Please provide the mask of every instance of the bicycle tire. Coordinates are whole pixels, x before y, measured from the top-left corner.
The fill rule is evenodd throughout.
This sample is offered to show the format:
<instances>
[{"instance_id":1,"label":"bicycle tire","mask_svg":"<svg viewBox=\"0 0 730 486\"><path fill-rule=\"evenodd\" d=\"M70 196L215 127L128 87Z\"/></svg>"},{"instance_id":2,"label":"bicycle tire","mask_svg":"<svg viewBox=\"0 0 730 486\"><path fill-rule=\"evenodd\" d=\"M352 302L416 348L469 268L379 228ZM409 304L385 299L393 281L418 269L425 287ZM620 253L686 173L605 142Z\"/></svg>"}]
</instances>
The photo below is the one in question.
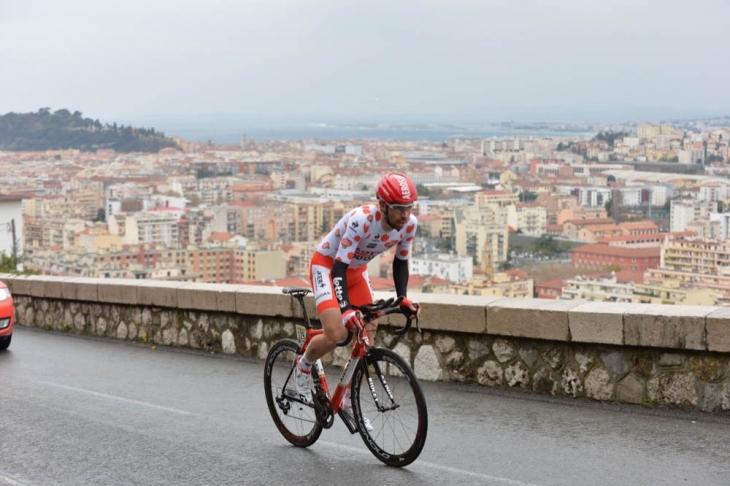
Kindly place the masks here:
<instances>
[{"instance_id":1,"label":"bicycle tire","mask_svg":"<svg viewBox=\"0 0 730 486\"><path fill-rule=\"evenodd\" d=\"M272 418L281 434L292 444L299 447L307 447L315 443L321 434L323 427L317 421L315 411L313 407L288 399L283 393L285 384L288 390L294 390L294 376L293 367L300 346L296 341L289 339L283 339L274 344L268 354L265 363L264 379L266 400Z\"/></svg>"},{"instance_id":2,"label":"bicycle tire","mask_svg":"<svg viewBox=\"0 0 730 486\"><path fill-rule=\"evenodd\" d=\"M354 372L352 384L352 401L354 413L360 434L369 450L381 461L388 465L398 467L407 466L417 459L425 444L428 426L428 417L425 397L416 377L409 365L396 353L387 349L372 348ZM394 397L397 408L386 410L379 410L370 388L368 376L375 389L375 396L382 406L389 407L394 406L389 397ZM363 417L370 419L373 430L369 432L365 426Z\"/></svg>"}]
</instances>

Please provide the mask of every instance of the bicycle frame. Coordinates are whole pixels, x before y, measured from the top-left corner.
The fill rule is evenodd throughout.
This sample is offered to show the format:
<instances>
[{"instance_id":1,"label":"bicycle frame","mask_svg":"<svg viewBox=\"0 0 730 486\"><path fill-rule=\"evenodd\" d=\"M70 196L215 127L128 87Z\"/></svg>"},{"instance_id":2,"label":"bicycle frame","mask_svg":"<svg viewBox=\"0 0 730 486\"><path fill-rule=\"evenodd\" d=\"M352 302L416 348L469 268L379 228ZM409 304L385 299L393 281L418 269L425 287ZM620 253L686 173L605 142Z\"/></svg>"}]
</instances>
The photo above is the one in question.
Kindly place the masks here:
<instances>
[{"instance_id":1,"label":"bicycle frame","mask_svg":"<svg viewBox=\"0 0 730 486\"><path fill-rule=\"evenodd\" d=\"M342 372L336 386L334 394L331 393L324 369L323 365L320 359L316 360L313 367L316 371L320 386L325 394L330 400L333 412L338 413L347 389L349 386L356 367L361 359L365 356L367 350L370 346L365 327L363 326L356 338L355 342L348 361L343 368ZM305 312L306 334L306 338L300 350L303 355L309 344L314 337L323 333L323 329L313 329Z\"/></svg>"},{"instance_id":2,"label":"bicycle frame","mask_svg":"<svg viewBox=\"0 0 730 486\"><path fill-rule=\"evenodd\" d=\"M329 404L327 404L331 411L333 416L340 411L343 400L360 360L364 358L371 347L366 329L366 325L381 317L393 313L404 311L397 306L384 308L379 310L369 309L363 314L363 326L355 336L355 341L348 361L343 368L333 394L330 389L321 359L317 359L313 365L315 372L316 379ZM303 312L303 318L304 324L295 324L297 340L301 343L298 354L302 355L305 351L314 337L323 334L324 330L313 328L304 303L304 296L310 291L306 288L300 291L288 292L284 291L297 299ZM381 412L394 409L398 407L388 385L385 381L381 370L376 368L376 374L393 406L384 407L377 396L369 371L365 370L369 388L377 407ZM410 320L405 327L394 332L401 334L410 328ZM353 434L357 429L353 425L343 420ZM297 397L288 397L296 401L302 401ZM331 426L329 419L325 427ZM387 303L392 304L394 299ZM316 405L318 399L314 399Z\"/></svg>"},{"instance_id":3,"label":"bicycle frame","mask_svg":"<svg viewBox=\"0 0 730 486\"><path fill-rule=\"evenodd\" d=\"M408 363L397 352L371 345L366 329L368 324L385 315L399 313L408 318L404 327L392 331L397 335L402 335L410 329L412 321L418 328L418 304L402 306L402 297L378 301L361 307L363 327L355 334L352 349L335 386L330 388L322 361L318 359L314 364L312 397L301 395L291 381L295 374L296 361L311 344L312 339L323 334L323 329L313 329L303 299L312 290L301 287L287 287L282 291L297 299L303 311L303 321L295 322L296 340L286 337L276 342L268 353L264 375L264 381L267 404L273 420L286 440L297 447L308 447L315 443L323 430L332 427L337 414L351 433L359 433L370 451L385 464L398 467L407 466L417 459L423 448L427 434L428 416L425 398L416 376ZM343 409L344 398L351 390L353 411ZM390 381L391 375L399 378Z\"/></svg>"}]
</instances>

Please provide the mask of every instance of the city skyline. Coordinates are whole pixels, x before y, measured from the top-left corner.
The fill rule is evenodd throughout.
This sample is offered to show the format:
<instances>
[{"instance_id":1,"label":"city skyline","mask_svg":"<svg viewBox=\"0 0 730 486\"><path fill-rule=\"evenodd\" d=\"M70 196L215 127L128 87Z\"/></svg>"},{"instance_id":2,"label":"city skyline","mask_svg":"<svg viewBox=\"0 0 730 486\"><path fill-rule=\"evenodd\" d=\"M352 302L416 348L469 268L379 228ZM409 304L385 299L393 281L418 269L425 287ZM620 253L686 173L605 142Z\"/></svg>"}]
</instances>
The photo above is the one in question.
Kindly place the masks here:
<instances>
[{"instance_id":1,"label":"city skyline","mask_svg":"<svg viewBox=\"0 0 730 486\"><path fill-rule=\"evenodd\" d=\"M388 3L325 2L251 1L241 3L219 0L200 5L189 0L171 5L133 0L121 6L77 0L62 3L12 0L0 4L0 39L7 48L0 55L7 74L0 81L0 112L28 112L43 107L76 109L91 117L140 124L157 119L204 125L221 116L260 121L412 121L480 123L508 120L572 122L595 121L617 122L717 116L730 113L730 94L722 83L730 77L730 67L720 61L719 47L730 41L722 20L730 13L728 3L710 0L690 5L619 1L607 5L561 2L558 8L538 2L454 2L435 1Z\"/></svg>"}]
</instances>

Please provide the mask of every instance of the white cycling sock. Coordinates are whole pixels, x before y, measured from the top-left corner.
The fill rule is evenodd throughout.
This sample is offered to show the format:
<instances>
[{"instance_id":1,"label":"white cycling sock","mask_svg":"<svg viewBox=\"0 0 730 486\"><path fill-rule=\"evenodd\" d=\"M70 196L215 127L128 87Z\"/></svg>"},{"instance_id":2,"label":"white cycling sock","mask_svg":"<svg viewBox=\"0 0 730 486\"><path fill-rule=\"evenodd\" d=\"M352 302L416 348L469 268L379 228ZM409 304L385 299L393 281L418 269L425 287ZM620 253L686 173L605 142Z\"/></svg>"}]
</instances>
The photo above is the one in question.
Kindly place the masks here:
<instances>
[{"instance_id":1,"label":"white cycling sock","mask_svg":"<svg viewBox=\"0 0 730 486\"><path fill-rule=\"evenodd\" d=\"M298 366L299 370L305 373L310 373L312 368L313 362L308 361L305 356L306 355L302 355L298 362Z\"/></svg>"}]
</instances>

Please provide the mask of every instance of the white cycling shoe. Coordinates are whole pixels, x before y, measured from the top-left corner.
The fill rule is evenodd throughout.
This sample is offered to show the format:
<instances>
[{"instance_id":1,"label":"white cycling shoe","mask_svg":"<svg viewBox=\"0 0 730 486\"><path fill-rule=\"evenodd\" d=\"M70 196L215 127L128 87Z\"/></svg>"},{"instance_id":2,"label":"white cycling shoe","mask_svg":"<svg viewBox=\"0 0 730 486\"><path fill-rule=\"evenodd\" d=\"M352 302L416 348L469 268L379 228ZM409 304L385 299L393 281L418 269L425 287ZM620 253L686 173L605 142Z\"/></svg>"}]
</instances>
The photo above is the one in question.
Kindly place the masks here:
<instances>
[{"instance_id":1,"label":"white cycling shoe","mask_svg":"<svg viewBox=\"0 0 730 486\"><path fill-rule=\"evenodd\" d=\"M312 403L312 381L311 372L309 373L304 372L299 368L297 359L297 363L295 367L295 391L302 399L308 403Z\"/></svg>"}]
</instances>

